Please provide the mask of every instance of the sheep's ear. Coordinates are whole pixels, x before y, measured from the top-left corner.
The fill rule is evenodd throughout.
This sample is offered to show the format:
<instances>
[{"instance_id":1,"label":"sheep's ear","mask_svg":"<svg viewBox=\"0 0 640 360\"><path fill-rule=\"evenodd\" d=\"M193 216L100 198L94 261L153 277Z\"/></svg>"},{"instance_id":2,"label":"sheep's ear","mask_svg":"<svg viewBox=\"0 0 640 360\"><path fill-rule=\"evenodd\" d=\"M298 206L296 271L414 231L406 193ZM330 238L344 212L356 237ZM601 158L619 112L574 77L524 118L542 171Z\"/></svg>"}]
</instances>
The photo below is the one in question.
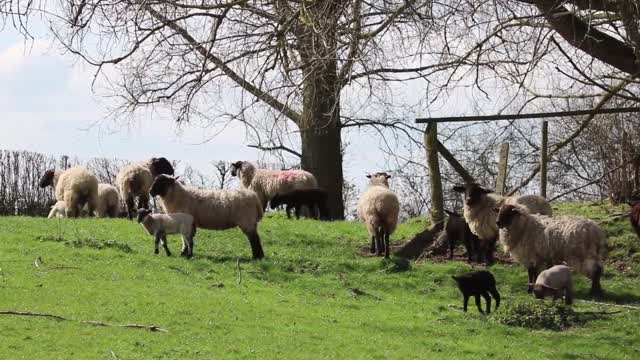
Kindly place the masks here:
<instances>
[{"instance_id":1,"label":"sheep's ear","mask_svg":"<svg viewBox=\"0 0 640 360\"><path fill-rule=\"evenodd\" d=\"M456 185L451 189L456 192L461 193L465 192L465 186L461 185Z\"/></svg>"},{"instance_id":2,"label":"sheep's ear","mask_svg":"<svg viewBox=\"0 0 640 360\"><path fill-rule=\"evenodd\" d=\"M491 193L494 191L481 187L479 187L480 192L481 192L485 194Z\"/></svg>"},{"instance_id":3,"label":"sheep's ear","mask_svg":"<svg viewBox=\"0 0 640 360\"><path fill-rule=\"evenodd\" d=\"M174 181L178 181L176 180L180 179L180 176L176 176L175 178L174 176Z\"/></svg>"},{"instance_id":4,"label":"sheep's ear","mask_svg":"<svg viewBox=\"0 0 640 360\"><path fill-rule=\"evenodd\" d=\"M385 178L387 179L391 178L391 175L387 174L385 174Z\"/></svg>"},{"instance_id":5,"label":"sheep's ear","mask_svg":"<svg viewBox=\"0 0 640 360\"><path fill-rule=\"evenodd\" d=\"M371 174L367 174L366 177L370 179L372 176Z\"/></svg>"},{"instance_id":6,"label":"sheep's ear","mask_svg":"<svg viewBox=\"0 0 640 360\"><path fill-rule=\"evenodd\" d=\"M559 289L545 285L540 285L544 288L548 290L556 291Z\"/></svg>"}]
</instances>

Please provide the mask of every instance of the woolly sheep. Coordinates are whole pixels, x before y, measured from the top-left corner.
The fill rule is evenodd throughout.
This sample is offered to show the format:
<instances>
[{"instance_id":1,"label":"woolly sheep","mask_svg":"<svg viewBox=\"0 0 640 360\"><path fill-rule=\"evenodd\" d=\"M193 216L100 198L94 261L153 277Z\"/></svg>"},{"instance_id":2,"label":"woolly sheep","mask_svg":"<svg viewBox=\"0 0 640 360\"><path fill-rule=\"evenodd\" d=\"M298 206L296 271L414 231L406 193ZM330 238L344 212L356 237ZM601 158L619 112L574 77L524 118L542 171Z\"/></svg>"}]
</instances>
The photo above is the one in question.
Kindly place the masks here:
<instances>
[{"instance_id":1,"label":"woolly sheep","mask_svg":"<svg viewBox=\"0 0 640 360\"><path fill-rule=\"evenodd\" d=\"M634 199L632 203L628 203L631 207L630 213L629 214L629 218L631 225L638 237L640 237L640 200L636 199Z\"/></svg>"},{"instance_id":2,"label":"woolly sheep","mask_svg":"<svg viewBox=\"0 0 640 360\"><path fill-rule=\"evenodd\" d=\"M397 224L399 211L399 202L397 197L394 192L389 189L388 180L391 176L384 172L379 172L372 175L366 175L369 180L369 187L360 197L357 208L359 217L366 225L371 241L371 253L376 252L379 257L384 249L385 258L389 258L389 237L394 231Z\"/></svg>"},{"instance_id":3,"label":"woolly sheep","mask_svg":"<svg viewBox=\"0 0 640 360\"><path fill-rule=\"evenodd\" d=\"M120 197L118 191L116 187L110 184L100 183L98 186L98 205L96 211L96 215L99 217L109 217L114 218L118 216L120 212Z\"/></svg>"},{"instance_id":4,"label":"woolly sheep","mask_svg":"<svg viewBox=\"0 0 640 360\"><path fill-rule=\"evenodd\" d=\"M207 229L222 230L237 227L247 236L251 246L253 258L260 259L264 257L264 253L257 230L257 226L263 215L263 211L260 201L254 192L246 189L232 190L203 190L183 185L170 175L159 175L152 184L150 192L152 196L160 196L161 205L166 213L186 213L194 216L195 226Z\"/></svg>"},{"instance_id":5,"label":"woolly sheep","mask_svg":"<svg viewBox=\"0 0 640 360\"><path fill-rule=\"evenodd\" d=\"M147 232L150 235L154 236L155 241L154 246L154 253L159 254L159 243L161 242L167 256L172 256L167 244L166 235L175 234L181 234L182 238L182 247L181 256L192 257L193 245L193 239L195 235L196 229L193 216L183 213L159 214L152 214L151 210L142 208L137 210L137 220Z\"/></svg>"},{"instance_id":6,"label":"woolly sheep","mask_svg":"<svg viewBox=\"0 0 640 360\"><path fill-rule=\"evenodd\" d=\"M504 251L509 253L519 263L527 267L529 276L529 283L534 283L539 267L565 263L577 271L585 274L592 280L591 293L598 294L602 292L600 281L603 271L602 263L606 255L607 247L607 240L604 232L596 223L589 219L575 216L569 216L551 217L529 213L527 209L520 205L504 204L499 210L497 224L500 229L500 241L503 245ZM529 285L529 291L533 290Z\"/></svg>"},{"instance_id":7,"label":"woolly sheep","mask_svg":"<svg viewBox=\"0 0 640 360\"><path fill-rule=\"evenodd\" d=\"M462 242L466 249L468 262L472 263L474 256L477 256L477 251L479 239L476 235L472 233L468 225L460 214L446 210L445 211L448 215L444 225L444 231L447 237L447 241L449 246L449 259L453 259L453 252L458 242Z\"/></svg>"},{"instance_id":8,"label":"woolly sheep","mask_svg":"<svg viewBox=\"0 0 640 360\"><path fill-rule=\"evenodd\" d=\"M565 299L565 304L569 305L572 304L574 291L571 270L567 265L556 265L543 271L539 274L533 287L533 292L538 299L543 299L547 296L553 296L554 301L564 295Z\"/></svg>"},{"instance_id":9,"label":"woolly sheep","mask_svg":"<svg viewBox=\"0 0 640 360\"><path fill-rule=\"evenodd\" d=\"M468 302L470 296L474 296L476 304L480 313L484 313L481 306L480 296L484 297L486 304L486 313L490 315L491 309L491 297L493 296L496 302L496 310L498 309L500 302L500 295L496 287L496 281L494 276L489 271L483 270L473 271L460 275L452 277L456 282L463 296L463 304L464 312L467 312Z\"/></svg>"},{"instance_id":10,"label":"woolly sheep","mask_svg":"<svg viewBox=\"0 0 640 360\"><path fill-rule=\"evenodd\" d=\"M139 208L149 208L149 191L154 179L161 174L174 175L174 169L170 162L164 157L156 158L155 157L148 160L127 165L120 169L116 177L116 184L126 204L128 217L131 221L135 212L135 199L137 198Z\"/></svg>"},{"instance_id":11,"label":"woolly sheep","mask_svg":"<svg viewBox=\"0 0 640 360\"><path fill-rule=\"evenodd\" d=\"M89 215L93 216L98 203L98 181L96 177L83 167L77 166L64 171L56 170L47 170L40 180L39 186L43 188L51 185L55 190L55 197L57 201L65 201L65 215L68 217L78 217L82 208L86 203Z\"/></svg>"},{"instance_id":12,"label":"woolly sheep","mask_svg":"<svg viewBox=\"0 0 640 360\"><path fill-rule=\"evenodd\" d=\"M514 204L519 204L527 207L530 213L536 213L552 216L552 209L546 199L537 195L530 195L503 197L474 183L469 183L464 185L456 185L452 190L464 194L464 217L471 230L479 239L479 247L482 251L484 259L488 265L492 264L494 261L495 246L498 238L498 228L496 224L496 214L495 209L500 207L503 203Z\"/></svg>"},{"instance_id":13,"label":"woolly sheep","mask_svg":"<svg viewBox=\"0 0 640 360\"><path fill-rule=\"evenodd\" d=\"M316 219L326 219L328 216L328 211L326 205L328 195L327 192L321 189L298 189L285 194L276 194L270 201L270 206L272 210L282 205L286 205L286 213L288 218L290 218L290 212L291 208L295 208L295 215L298 220L303 206L309 208Z\"/></svg>"},{"instance_id":14,"label":"woolly sheep","mask_svg":"<svg viewBox=\"0 0 640 360\"><path fill-rule=\"evenodd\" d=\"M64 201L58 201L53 205L51 206L51 210L48 216L49 219L57 217L64 217L66 213L66 205Z\"/></svg>"},{"instance_id":15,"label":"woolly sheep","mask_svg":"<svg viewBox=\"0 0 640 360\"><path fill-rule=\"evenodd\" d=\"M265 211L268 202L278 193L282 194L290 192L297 189L318 188L317 181L313 174L303 170L280 170L258 169L252 164L246 161L238 161L231 164L231 172L232 176L238 176L243 186L248 189L253 190L257 195L262 205L262 210Z\"/></svg>"}]
</instances>

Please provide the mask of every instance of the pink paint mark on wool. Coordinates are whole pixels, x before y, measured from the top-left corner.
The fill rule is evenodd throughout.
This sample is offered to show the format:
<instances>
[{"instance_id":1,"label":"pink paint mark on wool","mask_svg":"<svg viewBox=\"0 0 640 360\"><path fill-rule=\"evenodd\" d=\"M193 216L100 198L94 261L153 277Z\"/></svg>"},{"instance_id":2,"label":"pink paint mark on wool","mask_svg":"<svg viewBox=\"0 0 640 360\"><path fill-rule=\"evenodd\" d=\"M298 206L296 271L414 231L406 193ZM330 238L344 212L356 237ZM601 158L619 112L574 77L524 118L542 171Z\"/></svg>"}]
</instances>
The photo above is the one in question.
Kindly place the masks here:
<instances>
[{"instance_id":1,"label":"pink paint mark on wool","mask_svg":"<svg viewBox=\"0 0 640 360\"><path fill-rule=\"evenodd\" d=\"M295 170L287 170L279 172L278 177L279 180L292 181L298 178L299 176L299 172Z\"/></svg>"}]
</instances>

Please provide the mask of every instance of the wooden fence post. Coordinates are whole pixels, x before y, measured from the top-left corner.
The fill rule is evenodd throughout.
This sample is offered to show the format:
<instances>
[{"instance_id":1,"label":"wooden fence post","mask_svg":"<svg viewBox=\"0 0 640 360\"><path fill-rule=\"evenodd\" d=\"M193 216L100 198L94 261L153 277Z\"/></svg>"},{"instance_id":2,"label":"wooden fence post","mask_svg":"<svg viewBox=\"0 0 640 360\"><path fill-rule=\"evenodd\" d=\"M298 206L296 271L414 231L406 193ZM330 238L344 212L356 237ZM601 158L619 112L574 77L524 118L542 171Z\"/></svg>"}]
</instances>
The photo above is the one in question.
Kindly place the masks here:
<instances>
[{"instance_id":1,"label":"wooden fence post","mask_svg":"<svg viewBox=\"0 0 640 360\"><path fill-rule=\"evenodd\" d=\"M547 194L547 177L548 155L548 121L543 121L542 124L541 154L540 159L540 195L546 198Z\"/></svg>"},{"instance_id":2,"label":"wooden fence post","mask_svg":"<svg viewBox=\"0 0 640 360\"><path fill-rule=\"evenodd\" d=\"M506 178L509 150L509 143L502 143L500 149L499 161L498 168L498 174L496 182L496 193L502 196L505 192L506 184Z\"/></svg>"},{"instance_id":3,"label":"wooden fence post","mask_svg":"<svg viewBox=\"0 0 640 360\"><path fill-rule=\"evenodd\" d=\"M438 153L437 126L437 122L429 122L424 135L424 140L426 151L431 187L431 200L432 204L431 213L431 219L434 225L435 224L444 220L444 210L442 186L441 175L440 171Z\"/></svg>"}]
</instances>

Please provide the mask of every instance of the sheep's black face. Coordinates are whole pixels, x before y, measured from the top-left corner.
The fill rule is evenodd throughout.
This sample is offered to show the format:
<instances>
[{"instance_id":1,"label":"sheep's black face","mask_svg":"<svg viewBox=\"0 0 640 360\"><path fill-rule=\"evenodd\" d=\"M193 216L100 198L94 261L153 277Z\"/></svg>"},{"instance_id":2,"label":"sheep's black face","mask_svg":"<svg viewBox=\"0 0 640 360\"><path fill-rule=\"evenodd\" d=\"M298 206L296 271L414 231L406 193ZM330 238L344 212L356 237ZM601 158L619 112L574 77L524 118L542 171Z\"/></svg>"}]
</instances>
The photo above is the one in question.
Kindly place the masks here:
<instances>
[{"instance_id":1,"label":"sheep's black face","mask_svg":"<svg viewBox=\"0 0 640 360\"><path fill-rule=\"evenodd\" d=\"M543 286L539 284L535 284L533 287L533 292L536 299L544 299L546 294L546 290Z\"/></svg>"},{"instance_id":2,"label":"sheep's black face","mask_svg":"<svg viewBox=\"0 0 640 360\"><path fill-rule=\"evenodd\" d=\"M497 216L496 223L499 228L504 228L508 226L512 223L516 216L520 215L520 211L515 206L511 205L503 205L500 209Z\"/></svg>"},{"instance_id":3,"label":"sheep's black face","mask_svg":"<svg viewBox=\"0 0 640 360\"><path fill-rule=\"evenodd\" d=\"M231 175L234 176L238 176L238 172L239 172L243 164L243 161L238 161L236 162L231 164Z\"/></svg>"},{"instance_id":4,"label":"sheep's black face","mask_svg":"<svg viewBox=\"0 0 640 360\"><path fill-rule=\"evenodd\" d=\"M273 198L269 200L270 207L272 210L282 205L282 199L280 195L278 194L276 194Z\"/></svg>"},{"instance_id":5,"label":"sheep's black face","mask_svg":"<svg viewBox=\"0 0 640 360\"><path fill-rule=\"evenodd\" d=\"M39 182L39 187L44 188L48 186L53 186L53 182L55 171L53 170L47 170L41 178Z\"/></svg>"},{"instance_id":6,"label":"sheep's black face","mask_svg":"<svg viewBox=\"0 0 640 360\"><path fill-rule=\"evenodd\" d=\"M176 179L168 175L162 174L157 177L156 178L151 186L150 193L151 196L165 196L168 192L171 187L175 184Z\"/></svg>"},{"instance_id":7,"label":"sheep's black face","mask_svg":"<svg viewBox=\"0 0 640 360\"><path fill-rule=\"evenodd\" d=\"M467 206L473 206L481 202L483 198L487 194L493 191L483 188L477 184L473 183L471 184L453 186L454 191L464 194L464 201Z\"/></svg>"},{"instance_id":8,"label":"sheep's black face","mask_svg":"<svg viewBox=\"0 0 640 360\"><path fill-rule=\"evenodd\" d=\"M152 211L147 209L141 208L137 210L137 222L140 223L150 214L152 213Z\"/></svg>"},{"instance_id":9,"label":"sheep's black face","mask_svg":"<svg viewBox=\"0 0 640 360\"><path fill-rule=\"evenodd\" d=\"M152 158L150 162L150 170L154 178L162 174L170 175L174 176L174 169L171 163L164 157L158 158Z\"/></svg>"}]
</instances>

